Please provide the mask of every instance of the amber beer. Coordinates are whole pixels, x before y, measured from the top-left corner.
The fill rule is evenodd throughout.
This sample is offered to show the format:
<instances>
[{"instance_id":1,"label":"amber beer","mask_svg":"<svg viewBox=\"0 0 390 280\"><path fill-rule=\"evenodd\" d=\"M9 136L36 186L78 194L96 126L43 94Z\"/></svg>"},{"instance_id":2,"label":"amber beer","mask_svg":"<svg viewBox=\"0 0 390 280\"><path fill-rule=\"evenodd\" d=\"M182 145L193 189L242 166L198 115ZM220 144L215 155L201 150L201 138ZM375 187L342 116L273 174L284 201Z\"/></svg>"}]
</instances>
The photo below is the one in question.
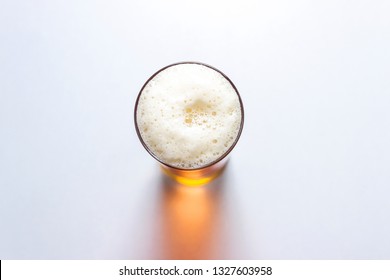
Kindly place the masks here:
<instances>
[{"instance_id":1,"label":"amber beer","mask_svg":"<svg viewBox=\"0 0 390 280\"><path fill-rule=\"evenodd\" d=\"M180 183L186 185L203 185L215 178L223 170L227 156L236 144L240 136L243 127L244 115L242 101L236 88L229 78L220 71L205 64L194 62L183 62L170 65L161 69L149 78L140 91L136 102L134 115L136 131L142 144L151 155L162 164L162 168L165 173Z\"/></svg>"}]
</instances>

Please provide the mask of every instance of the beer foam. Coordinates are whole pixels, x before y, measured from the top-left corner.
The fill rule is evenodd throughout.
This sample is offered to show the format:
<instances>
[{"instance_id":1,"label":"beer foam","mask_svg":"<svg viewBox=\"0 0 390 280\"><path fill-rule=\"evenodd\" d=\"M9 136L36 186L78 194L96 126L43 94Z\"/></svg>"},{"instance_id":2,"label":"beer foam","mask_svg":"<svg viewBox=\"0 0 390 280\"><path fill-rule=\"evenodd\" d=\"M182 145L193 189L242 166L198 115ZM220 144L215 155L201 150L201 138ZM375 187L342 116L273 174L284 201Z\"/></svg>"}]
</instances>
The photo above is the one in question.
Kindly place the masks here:
<instances>
[{"instance_id":1,"label":"beer foam","mask_svg":"<svg viewBox=\"0 0 390 280\"><path fill-rule=\"evenodd\" d=\"M217 160L227 152L236 141L240 131L243 114L239 97L231 83L219 72L209 67L194 63L184 63L171 66L159 72L145 85L139 97L136 112L136 121L140 135L150 152L156 156L162 162L172 166L184 169L196 169L207 165Z\"/></svg>"}]
</instances>

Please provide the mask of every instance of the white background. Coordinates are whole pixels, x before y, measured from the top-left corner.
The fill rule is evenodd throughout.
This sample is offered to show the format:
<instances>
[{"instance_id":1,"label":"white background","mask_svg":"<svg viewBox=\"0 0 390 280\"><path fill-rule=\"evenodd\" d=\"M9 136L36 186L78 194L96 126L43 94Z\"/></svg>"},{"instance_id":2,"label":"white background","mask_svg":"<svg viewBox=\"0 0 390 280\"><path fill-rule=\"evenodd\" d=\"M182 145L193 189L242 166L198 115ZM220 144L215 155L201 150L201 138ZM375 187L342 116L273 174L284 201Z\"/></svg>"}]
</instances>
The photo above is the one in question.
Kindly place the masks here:
<instances>
[{"instance_id":1,"label":"white background","mask_svg":"<svg viewBox=\"0 0 390 280\"><path fill-rule=\"evenodd\" d=\"M167 259L171 258L206 259L390 259L390 250L390 7L390 1L235 1L35 1L1 0L0 9L0 259ZM224 175L210 186L199 189L175 188L162 177L157 163L143 148L136 135L133 123L133 108L136 97L145 80L162 66L184 60L205 62L221 70L230 77L240 91L245 107L245 128Z\"/></svg>"}]
</instances>

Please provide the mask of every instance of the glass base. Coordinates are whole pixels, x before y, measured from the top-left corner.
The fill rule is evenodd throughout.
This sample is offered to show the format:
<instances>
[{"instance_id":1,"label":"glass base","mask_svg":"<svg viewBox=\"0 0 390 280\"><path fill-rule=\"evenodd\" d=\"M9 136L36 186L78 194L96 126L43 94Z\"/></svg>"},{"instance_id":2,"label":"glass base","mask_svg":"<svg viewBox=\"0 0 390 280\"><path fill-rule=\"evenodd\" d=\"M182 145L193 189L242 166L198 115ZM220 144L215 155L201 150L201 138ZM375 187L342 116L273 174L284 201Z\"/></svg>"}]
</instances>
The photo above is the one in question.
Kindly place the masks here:
<instances>
[{"instance_id":1,"label":"glass base","mask_svg":"<svg viewBox=\"0 0 390 280\"><path fill-rule=\"evenodd\" d=\"M223 172L225 165L226 167L227 160L225 159L211 166L199 169L192 170L188 170L178 169L162 165L161 166L162 171L169 177L178 183L187 186L196 187L205 185L213 180L219 176Z\"/></svg>"}]
</instances>

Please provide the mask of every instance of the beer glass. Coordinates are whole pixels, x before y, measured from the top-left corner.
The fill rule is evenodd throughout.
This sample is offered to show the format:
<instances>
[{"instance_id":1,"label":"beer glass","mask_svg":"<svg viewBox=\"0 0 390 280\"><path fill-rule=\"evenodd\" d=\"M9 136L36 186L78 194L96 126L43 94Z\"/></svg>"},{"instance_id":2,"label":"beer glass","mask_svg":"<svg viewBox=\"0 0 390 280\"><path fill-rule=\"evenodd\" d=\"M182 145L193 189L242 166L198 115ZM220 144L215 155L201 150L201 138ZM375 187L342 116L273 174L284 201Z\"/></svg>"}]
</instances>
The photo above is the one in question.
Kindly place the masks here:
<instances>
[{"instance_id":1,"label":"beer glass","mask_svg":"<svg viewBox=\"0 0 390 280\"><path fill-rule=\"evenodd\" d=\"M242 132L244 120L244 111L242 101L237 89L230 79L218 69L200 62L181 62L169 65L159 70L148 79L139 92L135 105L134 114L134 121L137 134L144 148L159 162L164 173L179 183L188 186L198 186L206 184L218 176L224 169L228 156L238 141Z\"/></svg>"}]
</instances>

